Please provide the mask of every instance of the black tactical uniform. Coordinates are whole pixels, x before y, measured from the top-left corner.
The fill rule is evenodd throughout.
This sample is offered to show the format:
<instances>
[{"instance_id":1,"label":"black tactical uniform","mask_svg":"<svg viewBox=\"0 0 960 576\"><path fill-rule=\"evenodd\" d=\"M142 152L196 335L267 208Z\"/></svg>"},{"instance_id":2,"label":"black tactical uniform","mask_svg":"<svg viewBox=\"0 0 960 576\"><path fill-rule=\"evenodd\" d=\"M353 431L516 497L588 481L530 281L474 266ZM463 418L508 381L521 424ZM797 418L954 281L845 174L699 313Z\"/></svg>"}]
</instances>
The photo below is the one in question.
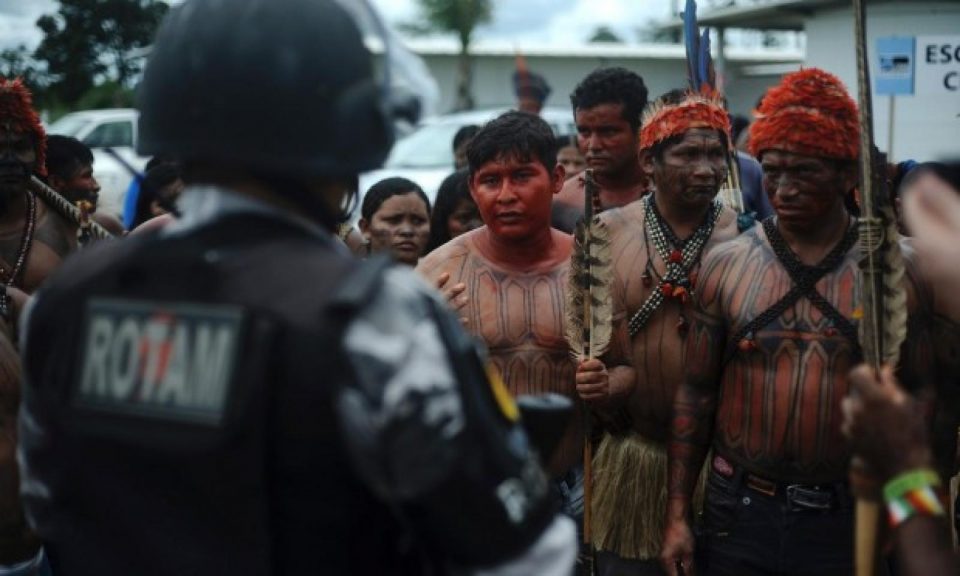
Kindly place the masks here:
<instances>
[{"instance_id":1,"label":"black tactical uniform","mask_svg":"<svg viewBox=\"0 0 960 576\"><path fill-rule=\"evenodd\" d=\"M297 213L225 185L193 185L183 194L182 220L160 232L97 246L65 264L38 295L24 324L24 402L20 424L24 505L58 575L97 574L377 574L442 573L447 567L525 570L537 574L565 574L574 556L573 527L550 510L545 477L532 456L511 400L486 377L478 352L443 305L412 272L349 259L327 232L334 219L305 183L316 177L348 176L380 164L390 143L389 92L372 78L370 59L354 23L358 13L326 0L194 0L174 9L160 31L142 86L141 136L147 153L178 153L192 169L238 165L239 174L287 199ZM295 130L311 130L311 141Z\"/></svg>"}]
</instances>

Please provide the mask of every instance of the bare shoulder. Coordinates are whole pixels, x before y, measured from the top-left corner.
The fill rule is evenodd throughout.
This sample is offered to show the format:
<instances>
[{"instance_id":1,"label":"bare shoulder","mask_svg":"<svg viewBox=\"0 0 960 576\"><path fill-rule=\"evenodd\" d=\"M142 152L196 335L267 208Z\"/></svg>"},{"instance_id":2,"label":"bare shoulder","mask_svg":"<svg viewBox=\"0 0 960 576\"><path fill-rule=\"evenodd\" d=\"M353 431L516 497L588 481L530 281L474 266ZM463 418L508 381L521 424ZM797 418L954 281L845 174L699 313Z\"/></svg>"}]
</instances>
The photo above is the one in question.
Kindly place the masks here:
<instances>
[{"instance_id":1,"label":"bare shoulder","mask_svg":"<svg viewBox=\"0 0 960 576\"><path fill-rule=\"evenodd\" d=\"M579 176L575 176L565 181L561 190L554 199L555 203L578 206L582 206L584 201L584 190L583 179Z\"/></svg>"},{"instance_id":2,"label":"bare shoulder","mask_svg":"<svg viewBox=\"0 0 960 576\"><path fill-rule=\"evenodd\" d=\"M733 210L724 206L715 225L712 240L718 242L723 242L734 238L740 235L738 219L738 214Z\"/></svg>"},{"instance_id":3,"label":"bare shoulder","mask_svg":"<svg viewBox=\"0 0 960 576\"><path fill-rule=\"evenodd\" d=\"M639 201L634 201L622 207L608 209L601 213L600 219L610 231L611 235L621 233L623 229L641 228L643 224L644 212L643 202Z\"/></svg>"},{"instance_id":4,"label":"bare shoulder","mask_svg":"<svg viewBox=\"0 0 960 576\"><path fill-rule=\"evenodd\" d=\"M758 257L763 253L764 235L761 226L754 226L748 230L733 237L710 245L702 260L700 278L700 291L707 293L721 291L726 282L740 282L745 262Z\"/></svg>"},{"instance_id":5,"label":"bare shoulder","mask_svg":"<svg viewBox=\"0 0 960 576\"><path fill-rule=\"evenodd\" d=\"M420 260L416 268L417 272L429 280L435 280L441 273L448 272L452 273L462 267L462 263L472 250L472 239L479 229L459 236L442 245Z\"/></svg>"}]
</instances>

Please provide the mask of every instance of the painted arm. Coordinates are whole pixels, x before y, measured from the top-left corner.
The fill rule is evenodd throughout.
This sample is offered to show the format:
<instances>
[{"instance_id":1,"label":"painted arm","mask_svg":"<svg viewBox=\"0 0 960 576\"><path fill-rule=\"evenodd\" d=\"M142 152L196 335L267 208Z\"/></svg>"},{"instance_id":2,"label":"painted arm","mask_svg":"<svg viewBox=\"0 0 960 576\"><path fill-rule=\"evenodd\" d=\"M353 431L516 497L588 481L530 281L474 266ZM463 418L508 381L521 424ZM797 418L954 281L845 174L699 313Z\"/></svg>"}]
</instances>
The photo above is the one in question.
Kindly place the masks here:
<instances>
[{"instance_id":1,"label":"painted arm","mask_svg":"<svg viewBox=\"0 0 960 576\"><path fill-rule=\"evenodd\" d=\"M709 266L709 259L704 264L703 282L695 304L686 346L687 377L678 390L674 402L674 409L668 453L668 490L667 521L661 558L668 575L678 575L677 564L682 564L686 576L695 574L693 563L694 541L691 526L691 505L693 492L712 439L726 332L720 313L717 295L720 279L715 266Z\"/></svg>"}]
</instances>

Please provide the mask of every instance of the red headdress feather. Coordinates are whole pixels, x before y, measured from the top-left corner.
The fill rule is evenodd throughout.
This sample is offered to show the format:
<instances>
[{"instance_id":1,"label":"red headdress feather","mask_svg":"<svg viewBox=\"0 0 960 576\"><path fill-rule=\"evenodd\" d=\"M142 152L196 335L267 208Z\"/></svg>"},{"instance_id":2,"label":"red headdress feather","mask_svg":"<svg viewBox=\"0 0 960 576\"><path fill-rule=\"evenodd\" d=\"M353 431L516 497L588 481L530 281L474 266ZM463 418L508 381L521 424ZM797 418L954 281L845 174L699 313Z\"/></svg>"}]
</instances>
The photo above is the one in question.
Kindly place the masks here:
<instances>
[{"instance_id":1,"label":"red headdress feather","mask_svg":"<svg viewBox=\"0 0 960 576\"><path fill-rule=\"evenodd\" d=\"M683 100L677 104L655 103L644 114L640 136L641 149L647 149L660 142L694 128L709 128L721 131L729 141L731 129L729 118L720 98L714 93L705 89L702 93L688 92Z\"/></svg>"},{"instance_id":2,"label":"red headdress feather","mask_svg":"<svg viewBox=\"0 0 960 576\"><path fill-rule=\"evenodd\" d=\"M40 122L39 116L34 109L30 92L20 79L6 80L0 76L0 125L7 124L17 133L30 133L34 138L36 145L36 163L34 171L38 176L46 176L46 134Z\"/></svg>"},{"instance_id":3,"label":"red headdress feather","mask_svg":"<svg viewBox=\"0 0 960 576\"><path fill-rule=\"evenodd\" d=\"M837 77L818 68L809 68L785 76L780 84L770 89L763 98L760 107L755 111L756 121L751 125L749 147L752 154L759 157L765 150L775 149L812 156L852 160L858 158L860 138L857 107Z\"/></svg>"}]
</instances>

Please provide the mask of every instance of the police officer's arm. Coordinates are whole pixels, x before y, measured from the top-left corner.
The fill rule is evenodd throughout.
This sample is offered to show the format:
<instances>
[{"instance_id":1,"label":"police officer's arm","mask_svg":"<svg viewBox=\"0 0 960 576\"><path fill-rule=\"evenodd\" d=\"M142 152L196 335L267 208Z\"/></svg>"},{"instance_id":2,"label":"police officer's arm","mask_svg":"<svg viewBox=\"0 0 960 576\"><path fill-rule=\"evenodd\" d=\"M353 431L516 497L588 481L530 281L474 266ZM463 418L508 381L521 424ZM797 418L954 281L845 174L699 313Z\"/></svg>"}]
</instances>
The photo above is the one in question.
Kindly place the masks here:
<instances>
[{"instance_id":1,"label":"police officer's arm","mask_svg":"<svg viewBox=\"0 0 960 576\"><path fill-rule=\"evenodd\" d=\"M33 558L39 550L39 542L27 526L23 512L19 492L19 475L16 457L17 441L17 414L20 402L21 369L18 355L10 341L5 335L0 334L0 565L11 565Z\"/></svg>"},{"instance_id":2,"label":"police officer's arm","mask_svg":"<svg viewBox=\"0 0 960 576\"><path fill-rule=\"evenodd\" d=\"M568 519L558 520L548 499L547 481L528 445L509 396L494 393L472 342L438 298L429 294L422 281L407 270L390 270L376 298L347 329L345 344L357 376L356 383L343 389L338 406L350 452L362 477L373 490L403 517L430 551L442 551L442 559L460 568L488 568L491 574L506 573L568 574L576 552L574 529Z\"/></svg>"}]
</instances>

